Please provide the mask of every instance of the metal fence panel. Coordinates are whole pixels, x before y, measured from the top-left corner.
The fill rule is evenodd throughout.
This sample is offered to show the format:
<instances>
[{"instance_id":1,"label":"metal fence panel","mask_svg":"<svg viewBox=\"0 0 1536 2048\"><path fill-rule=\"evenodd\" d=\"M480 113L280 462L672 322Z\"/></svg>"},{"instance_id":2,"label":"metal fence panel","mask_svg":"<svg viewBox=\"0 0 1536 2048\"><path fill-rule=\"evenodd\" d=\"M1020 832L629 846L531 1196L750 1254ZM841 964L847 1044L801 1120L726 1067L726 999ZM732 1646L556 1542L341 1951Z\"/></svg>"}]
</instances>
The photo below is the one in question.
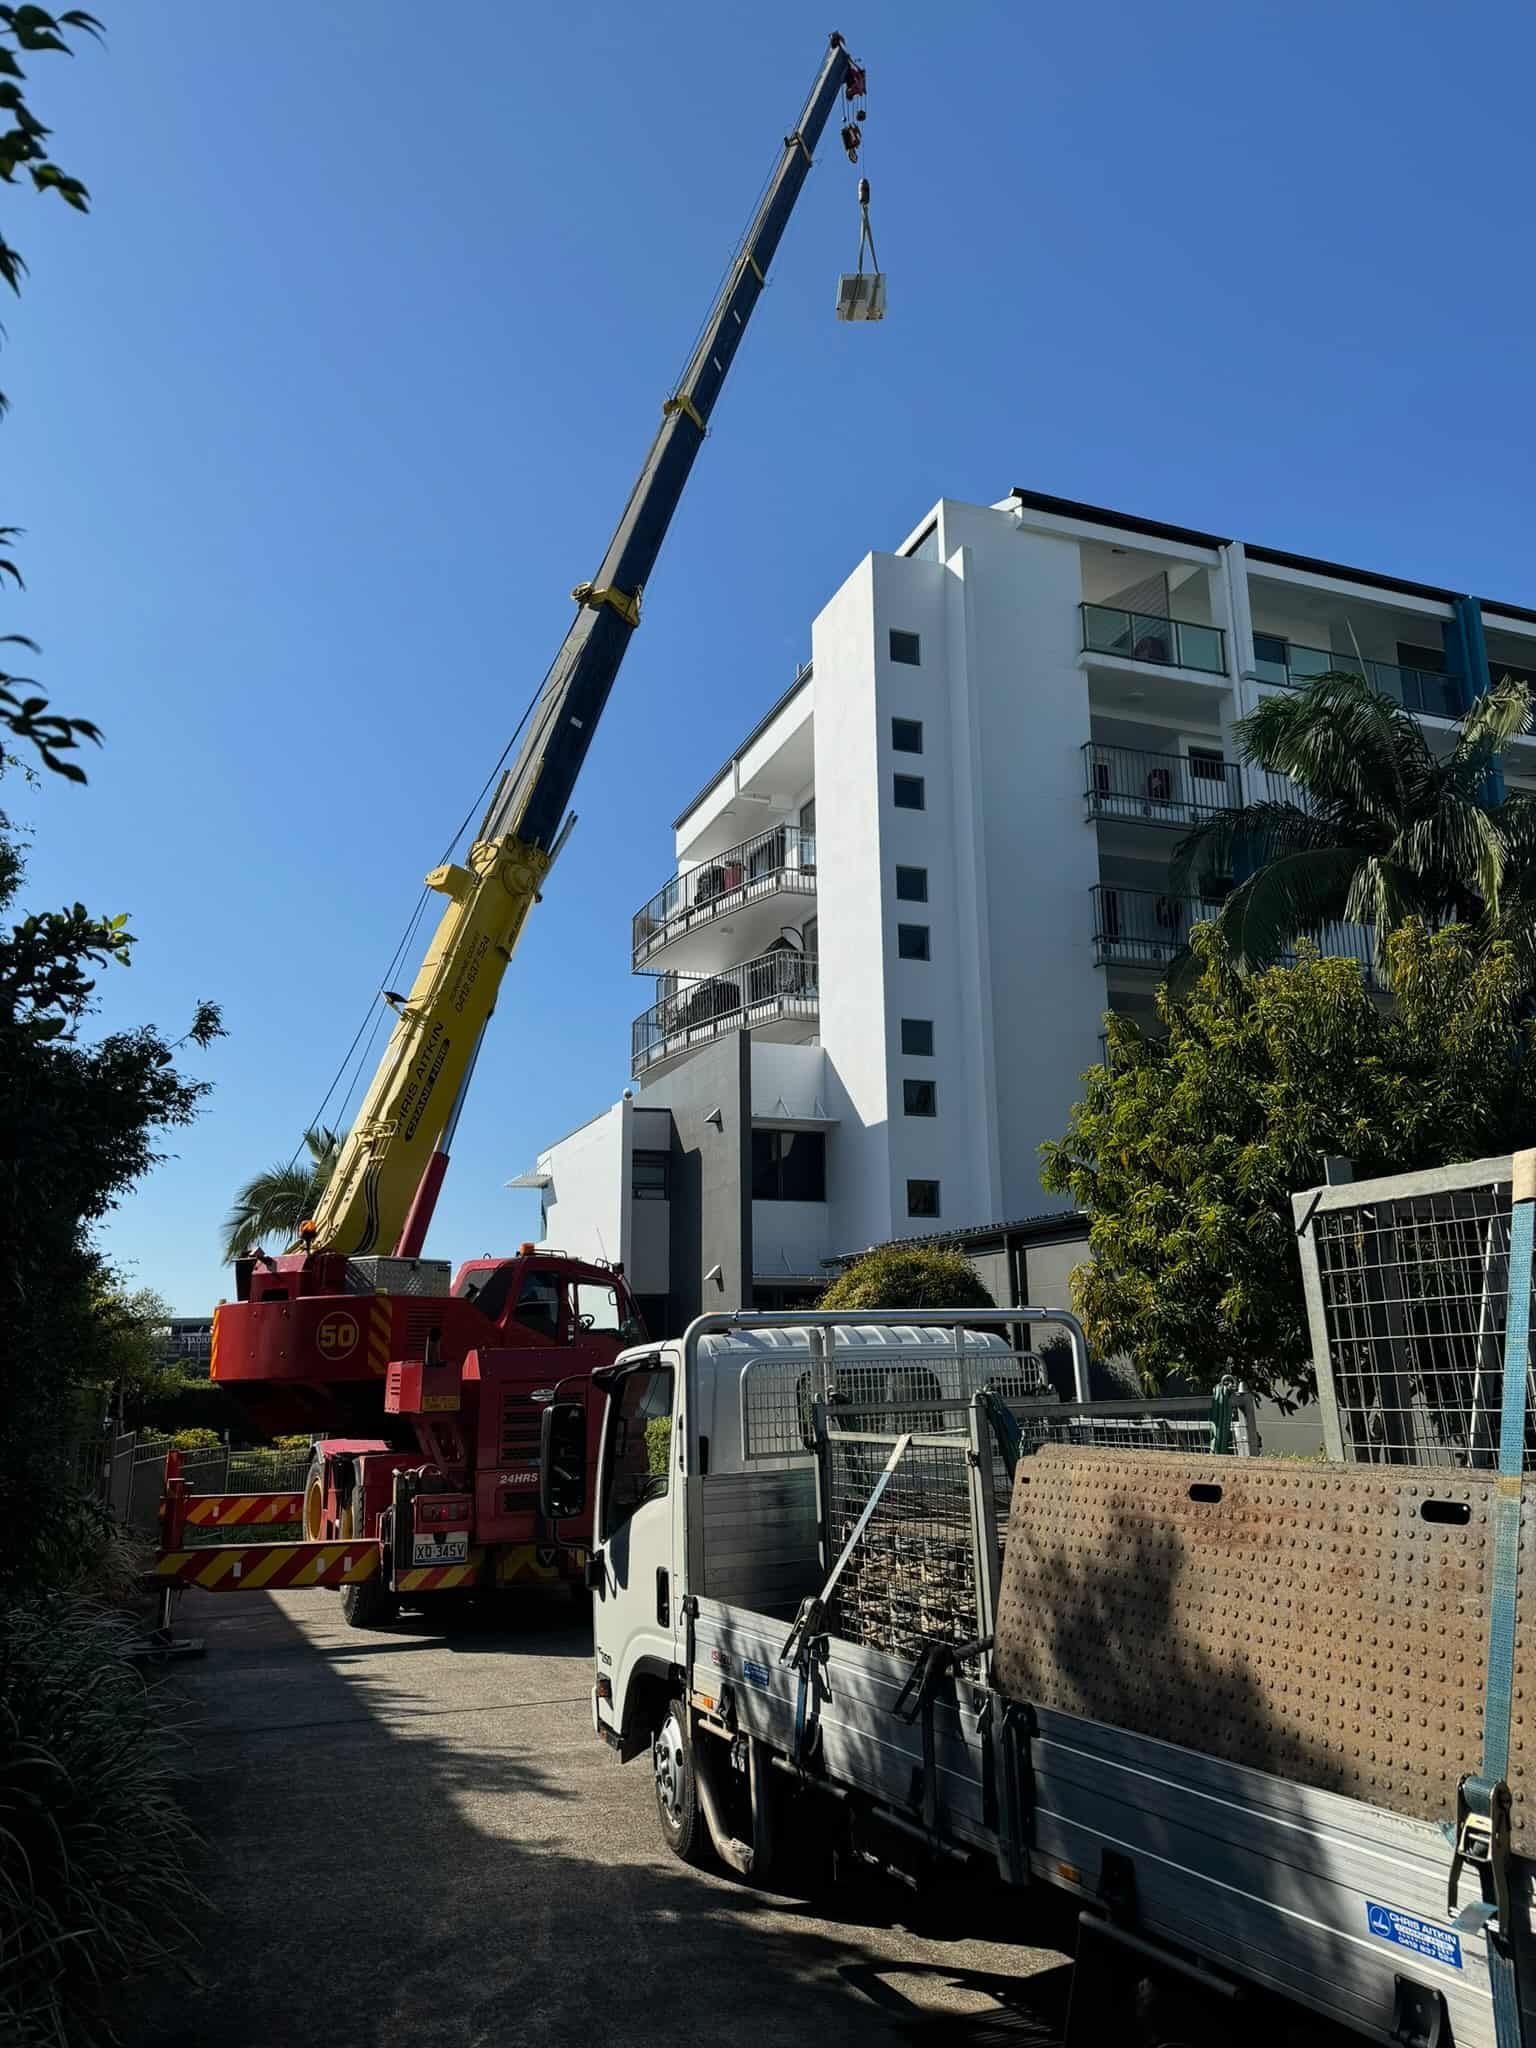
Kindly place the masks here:
<instances>
[{"instance_id":1,"label":"metal fence panel","mask_svg":"<svg viewBox=\"0 0 1536 2048\"><path fill-rule=\"evenodd\" d=\"M827 1560L840 1556L902 1435L912 1433L910 1441L838 1583L831 1608L833 1629L846 1639L901 1655L916 1655L926 1641L970 1641L981 1633L977 1543L1002 1545L1016 1477L1000 1444L983 1426L974 1443L986 1472L992 1529L972 1523L971 1477L973 1397L933 1396L904 1387L895 1397L912 1406L870 1405L863 1409L814 1403L810 1428L819 1433L823 1536ZM1020 1467L1043 1446L1211 1454L1214 1435L1208 1398L1196 1397L1064 1404L1053 1400L1004 1400L1021 1433ZM1241 1458L1257 1454L1250 1404L1241 1398L1232 1405L1231 1454ZM908 1370L912 1361L903 1357L897 1367L848 1367L856 1374Z\"/></svg>"},{"instance_id":2,"label":"metal fence panel","mask_svg":"<svg viewBox=\"0 0 1536 2048\"><path fill-rule=\"evenodd\" d=\"M971 1641L981 1633L970 1502L968 1438L912 1438L833 1593L830 1622L843 1639L914 1658L928 1641ZM829 1558L840 1553L862 1514L894 1448L894 1439L829 1432L823 1450L823 1496Z\"/></svg>"},{"instance_id":3,"label":"metal fence panel","mask_svg":"<svg viewBox=\"0 0 1536 2048\"><path fill-rule=\"evenodd\" d=\"M1507 1295L1511 1182L1507 1158L1431 1173L1324 1189L1297 1198L1316 1367L1331 1451L1347 1461L1492 1468L1497 1461ZM1529 1380L1524 1465L1531 1470L1536 1447L1536 1380Z\"/></svg>"}]
</instances>

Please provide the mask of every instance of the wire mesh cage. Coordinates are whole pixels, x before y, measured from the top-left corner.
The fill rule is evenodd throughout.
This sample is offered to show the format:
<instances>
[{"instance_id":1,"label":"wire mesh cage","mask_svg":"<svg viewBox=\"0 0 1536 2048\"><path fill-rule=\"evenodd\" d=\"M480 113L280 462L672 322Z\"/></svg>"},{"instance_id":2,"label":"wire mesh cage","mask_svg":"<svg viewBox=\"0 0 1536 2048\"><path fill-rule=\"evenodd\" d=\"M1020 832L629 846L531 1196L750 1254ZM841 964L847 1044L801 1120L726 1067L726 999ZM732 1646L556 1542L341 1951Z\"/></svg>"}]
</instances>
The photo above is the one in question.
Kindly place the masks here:
<instances>
[{"instance_id":1,"label":"wire mesh cage","mask_svg":"<svg viewBox=\"0 0 1536 2048\"><path fill-rule=\"evenodd\" d=\"M913 1437L908 1443L834 1590L828 1621L834 1632L845 1639L910 1659L929 1642L968 1642L979 1636L979 1610L971 1510L968 1438ZM832 1432L823 1450L823 1494L829 1554L841 1555L894 1450L897 1439Z\"/></svg>"},{"instance_id":2,"label":"wire mesh cage","mask_svg":"<svg viewBox=\"0 0 1536 2048\"><path fill-rule=\"evenodd\" d=\"M962 1399L908 1387L897 1397L913 1405L871 1404L866 1408L814 1403L811 1428L819 1431L824 1552L829 1561L842 1556L904 1435L909 1439L837 1582L829 1615L834 1632L847 1640L912 1657L928 1642L969 1642L979 1634L978 1543L1004 1547L1014 1481L1014 1459L984 1421L973 1428L973 1396ZM1076 1404L1003 1398L1019 1431L1019 1458L1046 1444L1208 1454L1215 1448L1210 1402L1203 1397ZM1245 1405L1236 1403L1227 1444L1236 1455L1251 1455L1256 1439ZM983 1485L973 1513L971 1475L973 1453L979 1453Z\"/></svg>"},{"instance_id":3,"label":"wire mesh cage","mask_svg":"<svg viewBox=\"0 0 1536 2048\"><path fill-rule=\"evenodd\" d=\"M827 1402L832 1427L937 1433L964 1431L970 1400L983 1386L995 1389L1006 1402L1052 1400L1050 1379L1040 1358L977 1332L959 1332L957 1338L896 1328L884 1343L835 1344L822 1356L808 1356L804 1349L751 1359L740 1371L741 1449L747 1461L811 1453L816 1447L814 1412L817 1401Z\"/></svg>"},{"instance_id":4,"label":"wire mesh cage","mask_svg":"<svg viewBox=\"0 0 1536 2048\"><path fill-rule=\"evenodd\" d=\"M1329 1453L1352 1462L1492 1467L1497 1463L1509 1266L1511 1163L1505 1158L1372 1182L1324 1188L1296 1198L1316 1368ZM1536 1444L1527 1420L1524 1465L1531 1470ZM1528 1368L1527 1417L1536 1412Z\"/></svg>"}]
</instances>

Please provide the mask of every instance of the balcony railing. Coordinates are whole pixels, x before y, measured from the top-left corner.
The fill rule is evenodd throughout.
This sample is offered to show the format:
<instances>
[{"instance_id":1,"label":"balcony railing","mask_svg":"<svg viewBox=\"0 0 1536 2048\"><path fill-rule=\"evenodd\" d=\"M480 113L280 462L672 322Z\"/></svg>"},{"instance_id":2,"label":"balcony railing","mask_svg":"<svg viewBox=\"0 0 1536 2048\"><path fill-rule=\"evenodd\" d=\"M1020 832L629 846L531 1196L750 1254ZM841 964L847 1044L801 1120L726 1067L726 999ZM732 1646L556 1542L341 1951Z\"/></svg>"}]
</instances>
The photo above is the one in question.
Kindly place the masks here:
<instances>
[{"instance_id":1,"label":"balcony railing","mask_svg":"<svg viewBox=\"0 0 1536 2048\"><path fill-rule=\"evenodd\" d=\"M765 897L780 893L815 894L816 848L814 832L785 824L772 827L671 879L632 919L632 960L637 971L645 959L685 931Z\"/></svg>"},{"instance_id":2,"label":"balcony railing","mask_svg":"<svg viewBox=\"0 0 1536 2048\"><path fill-rule=\"evenodd\" d=\"M1090 816L1185 826L1242 803L1239 767L1212 754L1169 755L1091 741L1084 744L1085 799Z\"/></svg>"},{"instance_id":3,"label":"balcony railing","mask_svg":"<svg viewBox=\"0 0 1536 2048\"><path fill-rule=\"evenodd\" d=\"M1363 676L1375 690L1396 700L1410 710L1450 718L1460 718L1463 707L1463 685L1459 675L1366 659L1355 655L1286 643L1286 660L1255 658L1255 673L1260 681L1294 688L1325 674L1338 673Z\"/></svg>"},{"instance_id":4,"label":"balcony railing","mask_svg":"<svg viewBox=\"0 0 1536 2048\"><path fill-rule=\"evenodd\" d=\"M1215 674L1226 674L1225 636L1221 628L1084 602L1081 606L1084 650Z\"/></svg>"},{"instance_id":5,"label":"balcony railing","mask_svg":"<svg viewBox=\"0 0 1536 2048\"><path fill-rule=\"evenodd\" d=\"M815 1020L818 1014L818 956L791 949L775 950L718 975L685 983L635 1019L632 1028L632 1072L638 1075L662 1061L673 1059L724 1034L789 1019Z\"/></svg>"},{"instance_id":6,"label":"balcony railing","mask_svg":"<svg viewBox=\"0 0 1536 2048\"><path fill-rule=\"evenodd\" d=\"M1186 943L1192 926L1217 916L1220 903L1199 898L1100 884L1092 889L1096 965L1120 964L1158 968L1166 967ZM1333 921L1308 935L1324 955L1353 959L1364 967L1368 987L1376 987L1371 929L1363 925Z\"/></svg>"}]
</instances>

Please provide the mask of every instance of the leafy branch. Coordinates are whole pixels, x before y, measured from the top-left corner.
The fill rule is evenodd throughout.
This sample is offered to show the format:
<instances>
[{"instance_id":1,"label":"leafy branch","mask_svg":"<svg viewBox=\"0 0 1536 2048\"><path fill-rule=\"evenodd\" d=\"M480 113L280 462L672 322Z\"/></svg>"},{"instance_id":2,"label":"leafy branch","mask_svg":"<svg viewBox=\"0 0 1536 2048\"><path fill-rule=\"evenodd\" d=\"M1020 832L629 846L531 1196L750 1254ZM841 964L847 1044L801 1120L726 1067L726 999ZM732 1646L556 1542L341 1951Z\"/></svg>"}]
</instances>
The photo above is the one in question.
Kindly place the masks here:
<instances>
[{"instance_id":1,"label":"leafy branch","mask_svg":"<svg viewBox=\"0 0 1536 2048\"><path fill-rule=\"evenodd\" d=\"M101 38L101 23L87 12L74 8L55 16L37 5L0 5L0 121L12 124L0 132L0 182L14 186L23 172L38 194L55 193L76 212L88 212L89 194L84 184L54 161L48 147L49 130L28 106L22 54L51 52L73 55L63 30ZM91 720L66 717L50 710L31 677L11 674L0 668L0 724L15 741L31 747L46 769L81 784L87 777L76 761L64 758L86 740L99 743L101 733ZM0 233L0 278L19 297L27 265L19 251ZM23 580L13 558L0 553L0 588L8 581L21 589ZM0 646L19 646L36 653L36 643L23 635L0 635ZM19 529L0 526L0 547L16 539ZM0 393L0 415L6 410L6 398ZM0 768L8 755L0 748Z\"/></svg>"}]
</instances>

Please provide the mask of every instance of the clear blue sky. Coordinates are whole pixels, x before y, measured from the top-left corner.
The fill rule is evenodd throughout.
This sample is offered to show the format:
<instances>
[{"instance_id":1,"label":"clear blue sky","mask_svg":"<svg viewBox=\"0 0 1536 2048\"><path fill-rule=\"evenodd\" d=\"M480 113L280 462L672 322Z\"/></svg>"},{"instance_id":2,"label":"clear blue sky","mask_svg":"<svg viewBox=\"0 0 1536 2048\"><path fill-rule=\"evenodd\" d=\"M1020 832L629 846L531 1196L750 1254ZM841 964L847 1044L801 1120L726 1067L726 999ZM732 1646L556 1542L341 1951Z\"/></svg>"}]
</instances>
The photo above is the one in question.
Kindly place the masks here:
<instances>
[{"instance_id":1,"label":"clear blue sky","mask_svg":"<svg viewBox=\"0 0 1536 2048\"><path fill-rule=\"evenodd\" d=\"M307 7L99 0L108 46L33 62L34 103L96 201L90 218L7 194L4 225L33 267L3 355L5 516L23 523L29 590L8 615L45 644L40 674L60 708L97 716L108 736L85 791L6 784L5 805L37 834L28 896L132 913L136 965L104 977L100 1023L182 1025L198 996L223 1004L230 1037L194 1066L216 1086L203 1119L112 1222L104 1240L132 1277L197 1312L226 1290L216 1233L234 1183L291 1148L319 1100L435 859L567 626L569 586L591 573L711 289L835 24L871 70L869 170L892 310L881 328L836 325L832 281L856 250L855 173L825 145L700 460L576 802L582 819L509 975L430 1249L456 1258L515 1245L537 1208L501 1184L626 1084L629 1022L651 990L627 971L629 915L670 868L669 820L794 674L815 612L868 548L893 546L939 494L989 502L1017 483L1532 604L1532 338L1528 150L1519 116L1536 69L1536 19L1525 6L1410 0L1091 6L736 6L328 0Z\"/></svg>"}]
</instances>

